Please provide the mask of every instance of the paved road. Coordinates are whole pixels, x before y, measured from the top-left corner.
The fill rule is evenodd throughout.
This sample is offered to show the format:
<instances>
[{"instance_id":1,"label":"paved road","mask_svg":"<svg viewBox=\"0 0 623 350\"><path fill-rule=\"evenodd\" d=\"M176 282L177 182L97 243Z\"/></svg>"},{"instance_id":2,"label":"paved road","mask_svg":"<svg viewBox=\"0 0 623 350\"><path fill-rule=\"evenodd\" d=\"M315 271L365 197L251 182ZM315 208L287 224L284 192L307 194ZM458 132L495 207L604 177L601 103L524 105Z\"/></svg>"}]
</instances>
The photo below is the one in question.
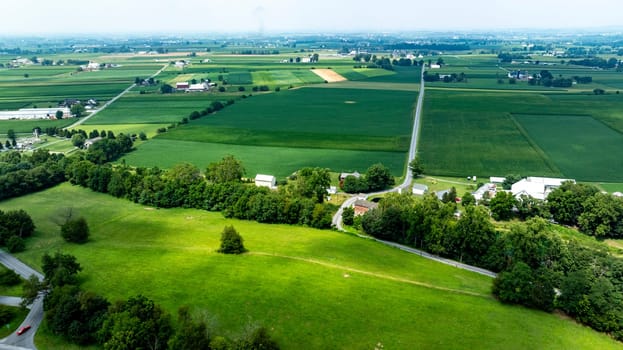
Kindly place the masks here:
<instances>
[{"instance_id":1,"label":"paved road","mask_svg":"<svg viewBox=\"0 0 623 350\"><path fill-rule=\"evenodd\" d=\"M43 295L40 295L33 303L30 308L30 312L22 323L17 329L27 325L31 326L30 330L19 337L15 332L5 338L0 340L0 350L5 349L36 349L34 342L34 336L43 318L44 313L43 308ZM43 280L43 275L4 251L0 250L0 263L6 267L14 271L24 279L28 279L31 275L35 275L39 280Z\"/></svg>"},{"instance_id":2,"label":"paved road","mask_svg":"<svg viewBox=\"0 0 623 350\"><path fill-rule=\"evenodd\" d=\"M136 86L136 84L133 84L112 99L104 104L102 107L92 112L85 117L80 119L66 128L69 129L78 126L82 124L105 109L124 95ZM164 65L164 66L149 78L154 78L162 72L169 65Z\"/></svg>"},{"instance_id":3,"label":"paved road","mask_svg":"<svg viewBox=\"0 0 623 350\"><path fill-rule=\"evenodd\" d=\"M379 195L391 192L400 192L408 188L412 182L413 176L411 170L407 167L405 178L403 183L389 190L374 193L360 194L354 197L347 199L341 206L333 217L332 220L332 225L339 230L343 230L342 219L342 215L344 207L352 206L357 199L365 199L371 196ZM423 75L425 70L422 68L421 75L420 90L418 96L418 98L414 114L414 121L410 146L408 157L408 163L415 158L419 133L421 114L425 90Z\"/></svg>"},{"instance_id":4,"label":"paved road","mask_svg":"<svg viewBox=\"0 0 623 350\"><path fill-rule=\"evenodd\" d=\"M393 242L378 239L366 236L360 235L360 237L374 240L381 243L432 260L452 266L484 275L495 278L497 274L491 271L480 268L430 254L424 251ZM348 198L340 207L332 219L332 223L338 230L343 231L342 219L343 209L347 207L352 206L357 199L365 199L369 197L392 192L401 192L404 190L408 190L413 178L411 170L407 168L407 172L403 183L389 190L373 193L361 194ZM423 101L425 90L423 76L424 70L422 68L420 88L416 107L415 111L411 142L409 151L408 162L414 159L416 155Z\"/></svg>"}]
</instances>

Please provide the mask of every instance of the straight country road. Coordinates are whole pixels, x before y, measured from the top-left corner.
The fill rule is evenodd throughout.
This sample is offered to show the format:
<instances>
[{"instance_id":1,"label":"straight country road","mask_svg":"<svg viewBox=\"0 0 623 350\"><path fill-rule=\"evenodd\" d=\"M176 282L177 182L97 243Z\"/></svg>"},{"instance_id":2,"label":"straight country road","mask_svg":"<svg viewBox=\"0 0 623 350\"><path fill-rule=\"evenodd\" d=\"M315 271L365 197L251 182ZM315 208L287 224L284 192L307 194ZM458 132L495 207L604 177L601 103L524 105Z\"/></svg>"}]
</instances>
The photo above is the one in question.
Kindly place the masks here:
<instances>
[{"instance_id":1,"label":"straight country road","mask_svg":"<svg viewBox=\"0 0 623 350\"><path fill-rule=\"evenodd\" d=\"M490 277L494 278L498 275L491 271L434 255L418 249L403 245L394 242L386 241L362 235L357 235L360 237L374 240L378 242L413 254L451 266L473 272ZM342 220L342 216L344 208L352 206L357 199L366 199L371 196L381 195L392 192L401 192L409 189L413 179L413 175L410 169L407 167L405 178L403 182L391 189L383 191L356 195L349 198L342 204L332 219L332 224L338 231L344 231ZM420 87L417 103L415 110L411 141L408 157L409 164L416 156L423 102L425 91L425 82L423 78L424 70L422 68Z\"/></svg>"}]
</instances>

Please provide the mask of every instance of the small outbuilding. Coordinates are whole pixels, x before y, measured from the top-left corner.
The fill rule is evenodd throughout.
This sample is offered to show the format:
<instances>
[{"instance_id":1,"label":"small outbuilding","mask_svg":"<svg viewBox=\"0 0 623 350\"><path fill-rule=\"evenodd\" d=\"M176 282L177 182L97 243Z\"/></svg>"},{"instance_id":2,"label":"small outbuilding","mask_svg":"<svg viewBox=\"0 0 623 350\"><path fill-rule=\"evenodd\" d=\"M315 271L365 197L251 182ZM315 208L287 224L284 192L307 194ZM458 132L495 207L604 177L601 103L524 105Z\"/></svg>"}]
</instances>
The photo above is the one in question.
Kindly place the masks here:
<instances>
[{"instance_id":1,"label":"small outbuilding","mask_svg":"<svg viewBox=\"0 0 623 350\"><path fill-rule=\"evenodd\" d=\"M412 191L413 194L416 195L423 195L427 193L428 191L428 187L427 185L419 184L415 183L417 184L413 184Z\"/></svg>"},{"instance_id":2,"label":"small outbuilding","mask_svg":"<svg viewBox=\"0 0 623 350\"><path fill-rule=\"evenodd\" d=\"M259 187L269 187L267 188L273 189L277 187L276 184L276 177L271 175L259 174L257 174L255 178L255 185Z\"/></svg>"},{"instance_id":3,"label":"small outbuilding","mask_svg":"<svg viewBox=\"0 0 623 350\"><path fill-rule=\"evenodd\" d=\"M354 209L354 215L356 216L360 216L364 214L370 210L375 208L379 205L377 203L365 200L359 199L357 200L356 200L353 207Z\"/></svg>"}]
</instances>

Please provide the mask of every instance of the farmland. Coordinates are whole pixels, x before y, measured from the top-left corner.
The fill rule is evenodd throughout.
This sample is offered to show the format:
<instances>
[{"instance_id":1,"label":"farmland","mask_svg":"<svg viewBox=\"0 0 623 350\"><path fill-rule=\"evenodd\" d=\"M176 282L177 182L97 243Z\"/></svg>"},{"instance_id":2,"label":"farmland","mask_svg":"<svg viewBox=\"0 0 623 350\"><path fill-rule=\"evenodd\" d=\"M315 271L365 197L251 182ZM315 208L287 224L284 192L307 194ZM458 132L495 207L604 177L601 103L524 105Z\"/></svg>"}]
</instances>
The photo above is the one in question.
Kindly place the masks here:
<instances>
[{"instance_id":1,"label":"farmland","mask_svg":"<svg viewBox=\"0 0 623 350\"><path fill-rule=\"evenodd\" d=\"M414 347L448 349L457 347L521 349L539 347L551 349L617 349L621 346L606 336L555 315L501 304L490 296L490 278L439 264L363 239L334 232L282 225L269 225L226 219L217 213L185 209L155 210L70 185L64 184L43 192L3 202L2 209L29 208L37 225L36 235L27 242L27 250L18 256L33 266L39 266L42 253L60 250L75 255L84 269L80 276L85 289L97 291L113 301L140 293L163 305L168 312L175 313L182 300L196 312L208 312L215 321L216 331L234 337L250 322L267 326L283 348L369 348L381 342L385 348L410 349ZM91 240L85 245L66 244L59 236L57 221L62 212L71 207L88 220L92 233ZM223 256L215 252L224 225L234 225L243 236L250 252L242 256ZM37 342L41 344L58 344L51 335L38 333Z\"/></svg>"},{"instance_id":2,"label":"farmland","mask_svg":"<svg viewBox=\"0 0 623 350\"><path fill-rule=\"evenodd\" d=\"M441 82L429 83L425 102L420 153L427 172L431 174L457 176L477 175L484 176L514 174L573 178L584 181L621 182L623 165L614 158L623 140L623 99L617 90L622 86L623 76L618 72L590 69L562 64L558 61L546 61L547 67L536 67L532 64L499 65L493 57L479 56L449 56L444 58L447 64L441 69L431 71L442 75L463 72L468 77L466 82ZM592 76L592 82L588 84L577 84L565 89L531 85L524 81L509 84L506 73L518 69L534 73L547 68L554 76ZM607 92L603 95L593 94L593 89L602 89Z\"/></svg>"}]
</instances>

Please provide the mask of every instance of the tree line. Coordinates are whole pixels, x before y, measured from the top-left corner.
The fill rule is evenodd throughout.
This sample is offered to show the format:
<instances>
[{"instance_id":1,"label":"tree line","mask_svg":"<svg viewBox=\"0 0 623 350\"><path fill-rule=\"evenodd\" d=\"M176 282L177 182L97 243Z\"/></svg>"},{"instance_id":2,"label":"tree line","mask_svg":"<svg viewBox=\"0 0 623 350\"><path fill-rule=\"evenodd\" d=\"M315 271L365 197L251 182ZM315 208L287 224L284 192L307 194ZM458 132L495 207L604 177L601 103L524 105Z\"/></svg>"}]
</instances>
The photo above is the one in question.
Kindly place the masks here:
<instances>
[{"instance_id":1,"label":"tree line","mask_svg":"<svg viewBox=\"0 0 623 350\"><path fill-rule=\"evenodd\" d=\"M498 200L511 215L496 217L507 220L521 213L513 205L522 205L514 201L508 209L508 196L501 191L488 203L489 207L464 202L464 211L457 215L457 205L454 200L440 201L433 195L417 198L407 194L391 194L381 200L378 207L367 212L360 220L361 229L375 237L415 247L445 257L498 272L498 276L494 282L493 293L503 302L520 304L533 308L549 311L559 309L583 323L599 331L607 332L619 340L623 339L623 262L600 249L586 247L572 239L563 240L548 221L539 215L550 216L561 223L579 225L581 232L602 237L618 237L623 215L623 201L601 193L591 186L573 184L568 182L550 194L547 205L537 202L538 210L524 217L526 221L512 225L509 232L496 230L490 219Z\"/></svg>"}]
</instances>

